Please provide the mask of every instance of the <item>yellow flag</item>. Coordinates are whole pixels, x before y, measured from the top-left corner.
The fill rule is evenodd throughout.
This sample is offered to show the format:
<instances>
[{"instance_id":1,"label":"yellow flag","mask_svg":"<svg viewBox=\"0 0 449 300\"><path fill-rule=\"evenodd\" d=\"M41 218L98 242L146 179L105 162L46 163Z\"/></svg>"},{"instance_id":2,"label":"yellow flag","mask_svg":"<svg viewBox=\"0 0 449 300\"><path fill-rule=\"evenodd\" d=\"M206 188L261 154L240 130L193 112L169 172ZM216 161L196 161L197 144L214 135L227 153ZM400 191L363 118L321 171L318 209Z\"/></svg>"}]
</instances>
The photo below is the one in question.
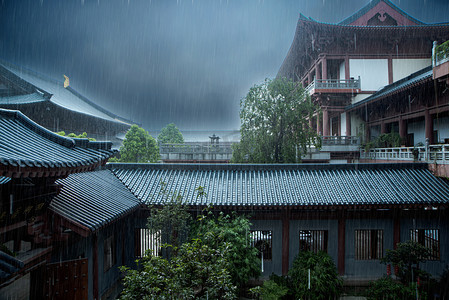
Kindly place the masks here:
<instances>
[{"instance_id":1,"label":"yellow flag","mask_svg":"<svg viewBox=\"0 0 449 300\"><path fill-rule=\"evenodd\" d=\"M65 79L64 84L64 88L67 88L69 85L69 78L65 75L63 75Z\"/></svg>"}]
</instances>

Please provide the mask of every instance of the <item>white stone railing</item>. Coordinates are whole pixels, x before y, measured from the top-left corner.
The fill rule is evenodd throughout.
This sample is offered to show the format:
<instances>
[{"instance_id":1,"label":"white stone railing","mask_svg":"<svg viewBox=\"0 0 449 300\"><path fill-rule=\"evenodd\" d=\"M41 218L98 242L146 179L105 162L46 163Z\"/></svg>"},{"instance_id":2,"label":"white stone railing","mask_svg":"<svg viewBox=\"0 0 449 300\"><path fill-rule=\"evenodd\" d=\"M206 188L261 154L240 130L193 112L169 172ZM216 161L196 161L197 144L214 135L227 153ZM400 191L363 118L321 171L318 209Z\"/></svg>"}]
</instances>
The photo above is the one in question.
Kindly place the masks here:
<instances>
[{"instance_id":1,"label":"white stone railing","mask_svg":"<svg viewBox=\"0 0 449 300\"><path fill-rule=\"evenodd\" d=\"M225 142L216 144L198 142L198 143L171 144L160 144L159 146L160 154L193 154L232 154L232 149L231 147L232 143Z\"/></svg>"},{"instance_id":2,"label":"white stone railing","mask_svg":"<svg viewBox=\"0 0 449 300\"><path fill-rule=\"evenodd\" d=\"M371 149L367 152L362 149L360 155L360 159L370 159L408 161L415 161L438 162L446 164L449 164L449 144L436 144L438 145L433 145L417 147L408 147L386 148L375 148Z\"/></svg>"},{"instance_id":3,"label":"white stone railing","mask_svg":"<svg viewBox=\"0 0 449 300\"><path fill-rule=\"evenodd\" d=\"M349 80L343 79L314 79L305 89L308 94L310 94L316 89L351 89L360 89L361 87L361 81L359 76L358 79L347 79Z\"/></svg>"},{"instance_id":4,"label":"white stone railing","mask_svg":"<svg viewBox=\"0 0 449 300\"><path fill-rule=\"evenodd\" d=\"M321 145L325 146L342 145L359 145L360 141L359 137L355 136L321 136Z\"/></svg>"}]
</instances>

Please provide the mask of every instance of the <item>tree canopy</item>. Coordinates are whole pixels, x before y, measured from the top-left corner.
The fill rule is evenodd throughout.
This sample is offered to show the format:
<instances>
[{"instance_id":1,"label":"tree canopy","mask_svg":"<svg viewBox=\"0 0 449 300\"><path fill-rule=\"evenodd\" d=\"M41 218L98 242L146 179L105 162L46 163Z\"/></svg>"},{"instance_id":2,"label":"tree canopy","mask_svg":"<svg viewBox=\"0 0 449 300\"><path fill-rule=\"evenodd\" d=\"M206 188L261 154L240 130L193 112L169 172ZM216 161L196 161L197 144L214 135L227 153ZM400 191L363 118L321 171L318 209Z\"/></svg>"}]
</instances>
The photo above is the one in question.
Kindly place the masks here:
<instances>
[{"instance_id":1,"label":"tree canopy","mask_svg":"<svg viewBox=\"0 0 449 300\"><path fill-rule=\"evenodd\" d=\"M292 81L284 78L279 78L274 80L266 79L264 83L252 87L240 103L241 135L241 140L239 144L234 144L232 161L238 163L244 162L259 163L292 163L299 162L302 154L307 153L307 147L312 144L317 144L317 134L308 124L307 117L314 113L315 108L305 90Z\"/></svg>"},{"instance_id":2,"label":"tree canopy","mask_svg":"<svg viewBox=\"0 0 449 300\"><path fill-rule=\"evenodd\" d=\"M163 128L157 138L157 139L159 143L169 143L180 144L184 143L184 139L182 134L179 130L174 123L170 123Z\"/></svg>"},{"instance_id":3,"label":"tree canopy","mask_svg":"<svg viewBox=\"0 0 449 300\"><path fill-rule=\"evenodd\" d=\"M144 163L157 162L159 159L159 149L155 139L146 131L142 128L136 125L132 125L126 134L123 144L120 148L120 162L129 162Z\"/></svg>"}]
</instances>

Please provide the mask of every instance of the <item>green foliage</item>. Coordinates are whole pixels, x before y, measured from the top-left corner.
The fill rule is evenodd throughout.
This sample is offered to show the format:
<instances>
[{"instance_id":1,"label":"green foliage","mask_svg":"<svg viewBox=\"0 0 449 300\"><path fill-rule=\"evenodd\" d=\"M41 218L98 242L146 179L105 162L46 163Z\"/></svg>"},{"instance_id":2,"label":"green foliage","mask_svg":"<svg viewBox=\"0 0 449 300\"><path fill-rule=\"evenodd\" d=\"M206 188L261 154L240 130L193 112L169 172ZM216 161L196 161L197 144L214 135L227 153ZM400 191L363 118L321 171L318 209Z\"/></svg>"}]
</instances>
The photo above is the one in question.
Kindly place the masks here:
<instances>
[{"instance_id":1,"label":"green foliage","mask_svg":"<svg viewBox=\"0 0 449 300\"><path fill-rule=\"evenodd\" d=\"M179 247L181 243L187 239L191 220L191 216L188 212L188 207L182 203L182 196L177 193L170 193L166 188L166 183L161 182L161 192L164 196L165 200L162 208L152 207L150 216L148 219L148 228L164 243L169 243L175 250ZM169 256L170 252L169 250L166 254Z\"/></svg>"},{"instance_id":2,"label":"green foliage","mask_svg":"<svg viewBox=\"0 0 449 300\"><path fill-rule=\"evenodd\" d=\"M269 280L264 282L262 287L258 286L254 288L250 289L250 291L256 299L267 300L276 300L281 299L287 294L288 290L288 288L284 286L278 285L275 281Z\"/></svg>"},{"instance_id":3,"label":"green foliage","mask_svg":"<svg viewBox=\"0 0 449 300\"><path fill-rule=\"evenodd\" d=\"M246 97L242 99L240 104L241 134L241 140L239 144L234 144L232 162L239 163L243 162L260 163L294 163L300 161L301 155L307 153L307 147L315 142L317 136L315 130L309 127L306 118L314 112L315 108L302 88L292 81L284 78L272 80L266 79L263 84L253 86L249 91Z\"/></svg>"},{"instance_id":4,"label":"green foliage","mask_svg":"<svg viewBox=\"0 0 449 300\"><path fill-rule=\"evenodd\" d=\"M240 288L252 277L258 277L260 274L260 261L258 257L258 250L251 245L250 240L250 222L246 217L233 214L231 216L223 214L221 211L216 218L210 211L199 218L194 230L193 234L204 241L203 242L212 248L218 249L227 244L226 259L229 263L228 268L232 278L233 284Z\"/></svg>"},{"instance_id":5,"label":"green foliage","mask_svg":"<svg viewBox=\"0 0 449 300\"><path fill-rule=\"evenodd\" d=\"M325 252L314 253L310 251L301 251L295 259L292 267L289 271L289 276L293 284L293 288L295 299L328 299L333 298L341 293L343 284L342 279L338 276L335 265L331 257ZM308 288L309 278L309 269L310 271L310 289Z\"/></svg>"},{"instance_id":6,"label":"green foliage","mask_svg":"<svg viewBox=\"0 0 449 300\"><path fill-rule=\"evenodd\" d=\"M191 220L187 206L182 204L182 197L177 193L171 193L166 190L166 185L162 182L162 192L167 199L166 204L161 208L152 208L151 215L148 220L148 227L154 232L160 232L170 244L163 245L163 252L171 254L163 257L158 257L149 251L139 262L140 270L134 270L124 267L120 269L126 274L123 282L124 288L121 299L235 299L238 287L246 283L250 277L259 275L259 269L258 250L251 246L249 230L250 226L249 220L242 216L229 216L221 213L216 217L208 210L198 218L191 233L190 239L186 241L180 237L186 237ZM204 186L197 188L198 197L205 196Z\"/></svg>"},{"instance_id":7,"label":"green foliage","mask_svg":"<svg viewBox=\"0 0 449 300\"><path fill-rule=\"evenodd\" d=\"M199 239L193 239L192 241L182 244L178 251L178 254L169 260L149 254L139 261L142 266L141 270L132 270L126 267L121 267L121 271L125 273L126 275L123 281L124 289L120 299L226 299L236 299L236 288L232 284L230 275L227 269L226 253L227 249L227 244L218 249L212 248L205 244Z\"/></svg>"},{"instance_id":8,"label":"green foliage","mask_svg":"<svg viewBox=\"0 0 449 300\"><path fill-rule=\"evenodd\" d=\"M448 56L446 55L449 55L449 40L437 46L435 50L435 55L436 55L438 59L441 59Z\"/></svg>"},{"instance_id":9,"label":"green foliage","mask_svg":"<svg viewBox=\"0 0 449 300\"><path fill-rule=\"evenodd\" d=\"M385 276L371 283L369 288L366 290L366 294L367 298L375 300L380 299L388 300L405 299L416 299L416 293L417 289L415 284L405 285L392 279L390 276ZM421 300L425 294L422 291L418 291Z\"/></svg>"},{"instance_id":10,"label":"green foliage","mask_svg":"<svg viewBox=\"0 0 449 300\"><path fill-rule=\"evenodd\" d=\"M86 139L86 138L90 141L96 141L96 139L92 138L88 138L86 132L81 133L83 134L77 135L74 133L68 133L70 134L66 135L65 131L58 131L60 132L55 132L59 135L68 137L73 138L81 138Z\"/></svg>"},{"instance_id":11,"label":"green foliage","mask_svg":"<svg viewBox=\"0 0 449 300\"><path fill-rule=\"evenodd\" d=\"M156 141L148 132L136 125L132 125L126 134L123 144L120 148L120 162L148 163L153 162L157 162L159 159L159 149L157 145Z\"/></svg>"},{"instance_id":12,"label":"green foliage","mask_svg":"<svg viewBox=\"0 0 449 300\"><path fill-rule=\"evenodd\" d=\"M430 252L427 248L420 244L411 240L406 242L397 244L397 248L394 250L389 249L386 251L386 255L382 258L381 262L385 264L391 264L398 268L398 277L402 283L406 284L410 282L415 281L418 276L422 279L428 278L429 274L426 272L419 269L419 263L426 261L430 254ZM412 274L414 275L412 278Z\"/></svg>"},{"instance_id":13,"label":"green foliage","mask_svg":"<svg viewBox=\"0 0 449 300\"><path fill-rule=\"evenodd\" d=\"M399 134L395 132L390 132L392 133L386 133L382 134L373 140L367 143L366 142L365 150L368 151L373 148L382 148L399 147L402 145L403 141Z\"/></svg>"},{"instance_id":14,"label":"green foliage","mask_svg":"<svg viewBox=\"0 0 449 300\"><path fill-rule=\"evenodd\" d=\"M184 143L184 139L182 134L179 130L174 123L170 123L163 128L157 138L158 142L161 143L167 143L180 144Z\"/></svg>"}]
</instances>

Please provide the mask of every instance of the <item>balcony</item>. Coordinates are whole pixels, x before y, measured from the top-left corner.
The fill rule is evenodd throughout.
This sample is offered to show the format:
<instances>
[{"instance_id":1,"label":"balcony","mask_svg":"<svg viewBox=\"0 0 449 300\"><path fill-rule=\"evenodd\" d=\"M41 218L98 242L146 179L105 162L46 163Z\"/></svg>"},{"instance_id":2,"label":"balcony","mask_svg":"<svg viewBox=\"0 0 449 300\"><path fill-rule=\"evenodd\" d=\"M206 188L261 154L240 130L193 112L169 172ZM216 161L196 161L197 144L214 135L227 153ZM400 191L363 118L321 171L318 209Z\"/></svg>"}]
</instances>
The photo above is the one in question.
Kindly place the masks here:
<instances>
[{"instance_id":1,"label":"balcony","mask_svg":"<svg viewBox=\"0 0 449 300\"><path fill-rule=\"evenodd\" d=\"M436 43L435 46L434 44L432 61L433 65L433 79L437 79L449 75L449 41L446 41L446 42L440 45L436 46Z\"/></svg>"},{"instance_id":2,"label":"balcony","mask_svg":"<svg viewBox=\"0 0 449 300\"><path fill-rule=\"evenodd\" d=\"M308 85L305 89L308 94L311 95L318 92L323 93L351 93L358 92L361 88L361 81L359 76L357 80L352 78L347 80L345 79L314 79L311 84Z\"/></svg>"},{"instance_id":3,"label":"balcony","mask_svg":"<svg viewBox=\"0 0 449 300\"><path fill-rule=\"evenodd\" d=\"M172 162L193 161L200 162L204 161L211 162L228 162L232 157L232 143L225 142L214 144L209 143L211 142L200 143L202 142L192 142L194 143L174 144L160 144L159 148L162 161L167 162L174 161Z\"/></svg>"},{"instance_id":4,"label":"balcony","mask_svg":"<svg viewBox=\"0 0 449 300\"><path fill-rule=\"evenodd\" d=\"M368 151L361 150L360 158L363 159L384 160L401 161L421 161L430 163L449 164L449 144L436 144L438 145L433 145L417 147L409 147L387 148L375 148Z\"/></svg>"}]
</instances>

